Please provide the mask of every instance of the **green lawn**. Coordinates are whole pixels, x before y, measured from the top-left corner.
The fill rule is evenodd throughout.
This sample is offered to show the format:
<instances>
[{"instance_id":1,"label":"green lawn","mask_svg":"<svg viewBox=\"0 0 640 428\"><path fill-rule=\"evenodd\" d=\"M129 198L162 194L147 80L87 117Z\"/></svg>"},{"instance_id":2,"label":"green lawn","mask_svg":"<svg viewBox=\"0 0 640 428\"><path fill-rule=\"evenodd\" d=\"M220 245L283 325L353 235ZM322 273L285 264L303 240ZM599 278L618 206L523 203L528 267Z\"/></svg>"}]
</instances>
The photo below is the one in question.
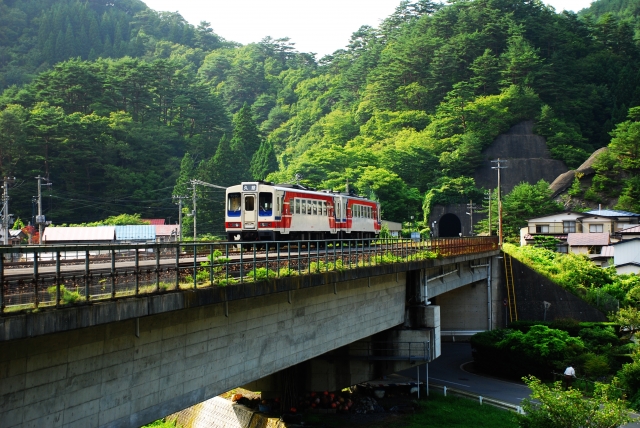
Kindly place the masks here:
<instances>
[{"instance_id":1,"label":"green lawn","mask_svg":"<svg viewBox=\"0 0 640 428\"><path fill-rule=\"evenodd\" d=\"M481 405L476 401L455 397L445 397L439 394L432 393L428 400L420 400L421 407L417 413L409 417L406 424L397 428L419 428L442 427L453 428L457 427L490 428L515 428L519 425L515 422L515 413L486 405Z\"/></svg>"}]
</instances>

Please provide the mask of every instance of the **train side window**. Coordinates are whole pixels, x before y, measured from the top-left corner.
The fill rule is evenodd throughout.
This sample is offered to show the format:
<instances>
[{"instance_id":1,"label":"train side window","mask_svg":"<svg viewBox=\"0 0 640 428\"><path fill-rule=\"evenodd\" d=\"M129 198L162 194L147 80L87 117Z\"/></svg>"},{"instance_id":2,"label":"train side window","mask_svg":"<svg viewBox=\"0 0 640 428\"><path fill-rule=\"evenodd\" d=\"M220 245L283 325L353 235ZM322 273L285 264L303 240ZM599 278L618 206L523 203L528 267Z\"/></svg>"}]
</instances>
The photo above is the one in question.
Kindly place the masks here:
<instances>
[{"instance_id":1,"label":"train side window","mask_svg":"<svg viewBox=\"0 0 640 428\"><path fill-rule=\"evenodd\" d=\"M323 216L327 216L327 208L326 201L322 201L322 214Z\"/></svg>"},{"instance_id":2,"label":"train side window","mask_svg":"<svg viewBox=\"0 0 640 428\"><path fill-rule=\"evenodd\" d=\"M305 215L307 214L306 209L306 203L307 201L303 199L301 203L301 214Z\"/></svg>"},{"instance_id":3,"label":"train side window","mask_svg":"<svg viewBox=\"0 0 640 428\"><path fill-rule=\"evenodd\" d=\"M239 212L241 209L241 194L239 193L229 193L228 196L228 205L227 210L230 212Z\"/></svg>"},{"instance_id":4,"label":"train side window","mask_svg":"<svg viewBox=\"0 0 640 428\"><path fill-rule=\"evenodd\" d=\"M340 200L337 200L335 204L335 217L338 219L342 218L341 217L341 207Z\"/></svg>"},{"instance_id":5,"label":"train side window","mask_svg":"<svg viewBox=\"0 0 640 428\"><path fill-rule=\"evenodd\" d=\"M273 194L266 192L259 192L259 207L260 215L269 216L273 215L273 210L272 212L273 204Z\"/></svg>"},{"instance_id":6,"label":"train side window","mask_svg":"<svg viewBox=\"0 0 640 428\"><path fill-rule=\"evenodd\" d=\"M300 214L300 199L296 198L294 200L295 205L295 209L294 213L296 214Z\"/></svg>"}]
</instances>

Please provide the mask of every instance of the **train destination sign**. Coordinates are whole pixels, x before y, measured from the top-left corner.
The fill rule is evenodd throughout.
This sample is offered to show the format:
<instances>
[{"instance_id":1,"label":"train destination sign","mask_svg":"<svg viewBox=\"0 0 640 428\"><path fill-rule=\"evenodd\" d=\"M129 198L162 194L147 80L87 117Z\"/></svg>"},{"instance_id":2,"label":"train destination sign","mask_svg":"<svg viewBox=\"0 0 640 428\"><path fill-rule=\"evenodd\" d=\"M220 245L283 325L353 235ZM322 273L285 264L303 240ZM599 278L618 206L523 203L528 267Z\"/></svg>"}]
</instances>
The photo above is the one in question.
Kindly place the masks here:
<instances>
[{"instance_id":1,"label":"train destination sign","mask_svg":"<svg viewBox=\"0 0 640 428\"><path fill-rule=\"evenodd\" d=\"M244 184L243 187L243 191L256 191L257 189L257 185L255 184Z\"/></svg>"}]
</instances>

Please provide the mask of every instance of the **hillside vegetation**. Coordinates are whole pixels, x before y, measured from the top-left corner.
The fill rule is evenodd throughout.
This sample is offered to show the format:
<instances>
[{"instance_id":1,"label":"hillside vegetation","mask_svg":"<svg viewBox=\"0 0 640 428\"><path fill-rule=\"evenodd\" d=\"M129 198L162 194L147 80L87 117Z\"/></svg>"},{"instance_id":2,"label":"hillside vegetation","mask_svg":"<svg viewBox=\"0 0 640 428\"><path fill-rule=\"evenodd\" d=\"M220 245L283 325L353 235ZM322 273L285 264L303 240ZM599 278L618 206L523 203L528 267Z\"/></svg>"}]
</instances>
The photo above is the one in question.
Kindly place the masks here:
<instances>
[{"instance_id":1,"label":"hillside vegetation","mask_svg":"<svg viewBox=\"0 0 640 428\"><path fill-rule=\"evenodd\" d=\"M354 32L347 46L321 59L297 51L291 40L269 38L244 46L221 39L206 23L194 28L178 15L154 12L136 0L113 0L108 7L92 1L1 1L0 73L6 90L0 98L0 169L3 175L15 176L25 184L12 190L13 211L26 218L35 186L28 180L42 173L54 182L46 206L50 219L60 222L86 222L120 212L176 218L170 195L187 195L190 177L226 186L250 178L289 182L300 173L303 185L344 190L347 179L351 189L381 201L384 218L399 221L427 214L433 204L457 202L482 195L471 177L482 151L498 135L523 119L536 119L538 133L546 137L552 156L575 168L596 149L610 143L610 131L627 120L628 108L640 104L638 50L631 25L609 15L597 19L557 12L537 1L505 0L456 1L445 6L427 1L404 2L377 28L364 26ZM218 193L199 189L202 232L220 232Z\"/></svg>"}]
</instances>

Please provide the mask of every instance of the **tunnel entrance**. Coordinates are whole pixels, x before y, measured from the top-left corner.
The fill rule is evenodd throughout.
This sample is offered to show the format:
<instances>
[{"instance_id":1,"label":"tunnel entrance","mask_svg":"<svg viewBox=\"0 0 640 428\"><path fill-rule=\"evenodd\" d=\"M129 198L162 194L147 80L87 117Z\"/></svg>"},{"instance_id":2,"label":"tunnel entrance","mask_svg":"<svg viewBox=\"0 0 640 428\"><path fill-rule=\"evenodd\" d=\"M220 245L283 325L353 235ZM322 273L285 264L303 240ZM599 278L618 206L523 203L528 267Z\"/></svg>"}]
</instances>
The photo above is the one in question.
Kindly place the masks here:
<instances>
[{"instance_id":1,"label":"tunnel entrance","mask_svg":"<svg viewBox=\"0 0 640 428\"><path fill-rule=\"evenodd\" d=\"M442 216L439 222L438 237L458 237L462 231L461 226L461 222L458 217L454 214L449 213Z\"/></svg>"}]
</instances>

